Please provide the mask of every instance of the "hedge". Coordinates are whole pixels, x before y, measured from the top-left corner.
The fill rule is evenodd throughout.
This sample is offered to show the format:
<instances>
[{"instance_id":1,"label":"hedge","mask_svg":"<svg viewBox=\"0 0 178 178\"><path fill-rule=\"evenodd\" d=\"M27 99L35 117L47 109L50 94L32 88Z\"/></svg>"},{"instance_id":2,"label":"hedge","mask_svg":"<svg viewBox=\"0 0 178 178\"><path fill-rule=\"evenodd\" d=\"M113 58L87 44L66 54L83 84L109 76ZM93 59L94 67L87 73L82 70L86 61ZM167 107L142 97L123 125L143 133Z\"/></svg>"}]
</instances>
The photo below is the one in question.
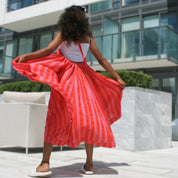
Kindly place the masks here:
<instances>
[{"instance_id":1,"label":"hedge","mask_svg":"<svg viewBox=\"0 0 178 178\"><path fill-rule=\"evenodd\" d=\"M51 87L47 84L38 82L30 81L32 80L29 80L25 81L21 81L4 84L0 85L0 95L1 93L2 95L3 91L10 91L27 92L37 92L50 91L51 89ZM135 86L145 88L152 88L152 77L146 74L139 72L123 70L118 70L120 71L116 71L126 83L127 85L125 86ZM104 76L105 76L109 77L115 80L116 79L112 77L112 75L107 72L97 72Z\"/></svg>"},{"instance_id":2,"label":"hedge","mask_svg":"<svg viewBox=\"0 0 178 178\"><path fill-rule=\"evenodd\" d=\"M135 86L139 87L152 89L152 76L145 74L141 72L130 71L124 70L116 70L116 71L120 76L126 83L127 85L125 86ZM107 72L99 72L101 75L109 77L115 80L111 74Z\"/></svg>"}]
</instances>

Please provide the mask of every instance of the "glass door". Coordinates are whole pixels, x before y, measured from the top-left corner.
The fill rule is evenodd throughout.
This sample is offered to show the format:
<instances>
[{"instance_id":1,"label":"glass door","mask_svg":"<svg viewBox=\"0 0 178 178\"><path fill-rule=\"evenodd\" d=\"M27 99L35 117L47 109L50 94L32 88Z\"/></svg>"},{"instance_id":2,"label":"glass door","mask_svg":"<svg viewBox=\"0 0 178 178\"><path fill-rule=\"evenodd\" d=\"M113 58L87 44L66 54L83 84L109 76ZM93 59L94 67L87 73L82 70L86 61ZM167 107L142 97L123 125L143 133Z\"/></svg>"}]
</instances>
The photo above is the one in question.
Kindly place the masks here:
<instances>
[{"instance_id":1,"label":"glass door","mask_svg":"<svg viewBox=\"0 0 178 178\"><path fill-rule=\"evenodd\" d=\"M175 116L175 109L176 95L176 81L175 77L170 77L168 78L163 78L162 81L162 91L164 91L172 93L172 117L174 120Z\"/></svg>"}]
</instances>

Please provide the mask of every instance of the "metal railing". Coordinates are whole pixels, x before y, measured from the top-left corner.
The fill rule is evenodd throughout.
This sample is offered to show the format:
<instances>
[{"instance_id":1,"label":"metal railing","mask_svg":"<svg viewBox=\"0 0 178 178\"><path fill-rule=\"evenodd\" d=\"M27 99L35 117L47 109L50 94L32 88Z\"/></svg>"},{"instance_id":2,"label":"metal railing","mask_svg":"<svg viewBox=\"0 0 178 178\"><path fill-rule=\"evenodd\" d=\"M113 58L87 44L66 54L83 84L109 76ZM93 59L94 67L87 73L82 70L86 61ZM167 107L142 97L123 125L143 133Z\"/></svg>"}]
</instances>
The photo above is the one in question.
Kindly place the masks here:
<instances>
[{"instance_id":1,"label":"metal railing","mask_svg":"<svg viewBox=\"0 0 178 178\"><path fill-rule=\"evenodd\" d=\"M167 59L178 64L178 33L177 33L169 27L167 26L160 26L162 27L146 28L148 29L130 31L121 33L109 34L108 35L96 36L94 37L97 45L99 49L103 55L108 61L112 63L123 62L130 62L148 60L152 60ZM89 64L91 65L96 64L98 64L96 60L90 51L87 55Z\"/></svg>"},{"instance_id":2,"label":"metal railing","mask_svg":"<svg viewBox=\"0 0 178 178\"><path fill-rule=\"evenodd\" d=\"M156 60L167 59L177 64L178 64L178 34L168 26L161 26L163 27L158 27L132 31L121 33L112 34L101 36L95 36L95 40L99 49L104 57L111 63L130 62L149 60ZM12 60L16 57L0 55L0 76L4 75L7 76L12 77L17 73L12 67ZM89 50L87 57L87 62L91 65L98 64L97 60L96 60Z\"/></svg>"}]
</instances>

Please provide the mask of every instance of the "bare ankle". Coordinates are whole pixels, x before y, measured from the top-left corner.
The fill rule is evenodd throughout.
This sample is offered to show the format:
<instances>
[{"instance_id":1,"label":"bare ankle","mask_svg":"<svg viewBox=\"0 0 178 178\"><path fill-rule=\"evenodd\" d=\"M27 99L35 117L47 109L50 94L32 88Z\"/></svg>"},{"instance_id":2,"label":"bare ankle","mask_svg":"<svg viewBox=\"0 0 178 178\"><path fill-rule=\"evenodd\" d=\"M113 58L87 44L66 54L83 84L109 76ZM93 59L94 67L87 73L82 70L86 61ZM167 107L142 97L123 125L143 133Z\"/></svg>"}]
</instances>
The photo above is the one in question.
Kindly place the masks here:
<instances>
[{"instance_id":1,"label":"bare ankle","mask_svg":"<svg viewBox=\"0 0 178 178\"><path fill-rule=\"evenodd\" d=\"M40 164L46 163L50 164L49 161L46 161L42 160Z\"/></svg>"}]
</instances>

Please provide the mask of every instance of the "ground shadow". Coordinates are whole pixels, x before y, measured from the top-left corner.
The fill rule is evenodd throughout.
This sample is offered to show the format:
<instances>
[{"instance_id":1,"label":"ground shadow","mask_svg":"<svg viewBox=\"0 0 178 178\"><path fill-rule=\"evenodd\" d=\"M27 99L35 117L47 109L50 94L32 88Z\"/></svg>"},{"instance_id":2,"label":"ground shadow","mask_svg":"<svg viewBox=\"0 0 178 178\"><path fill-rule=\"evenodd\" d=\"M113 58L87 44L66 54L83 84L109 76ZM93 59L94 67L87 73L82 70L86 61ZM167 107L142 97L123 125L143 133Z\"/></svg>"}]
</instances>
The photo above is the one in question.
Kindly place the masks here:
<instances>
[{"instance_id":1,"label":"ground shadow","mask_svg":"<svg viewBox=\"0 0 178 178\"><path fill-rule=\"evenodd\" d=\"M83 177L84 174L80 172L80 168L83 163L76 163L71 165L56 167L51 167L52 173L52 175L47 177L49 177L49 178L66 177ZM131 166L128 164L123 162L121 163L116 162L108 163L100 161L94 161L93 165L94 171L94 175L107 175L109 174L116 175L120 173L115 169L111 168L110 166L114 167L115 166Z\"/></svg>"},{"instance_id":2,"label":"ground shadow","mask_svg":"<svg viewBox=\"0 0 178 178\"><path fill-rule=\"evenodd\" d=\"M52 151L55 152L55 151L63 151L68 150L66 151L72 150L70 151L75 150L85 149L84 148L84 146L82 145L75 148L72 148L68 146L62 146L62 150L61 149L61 147L59 146L54 146ZM0 147L0 150L5 151L15 152L20 153L25 153L26 151L26 149L21 147ZM37 147L35 148L28 148L28 154L38 153L42 153L43 151L43 147Z\"/></svg>"}]
</instances>

